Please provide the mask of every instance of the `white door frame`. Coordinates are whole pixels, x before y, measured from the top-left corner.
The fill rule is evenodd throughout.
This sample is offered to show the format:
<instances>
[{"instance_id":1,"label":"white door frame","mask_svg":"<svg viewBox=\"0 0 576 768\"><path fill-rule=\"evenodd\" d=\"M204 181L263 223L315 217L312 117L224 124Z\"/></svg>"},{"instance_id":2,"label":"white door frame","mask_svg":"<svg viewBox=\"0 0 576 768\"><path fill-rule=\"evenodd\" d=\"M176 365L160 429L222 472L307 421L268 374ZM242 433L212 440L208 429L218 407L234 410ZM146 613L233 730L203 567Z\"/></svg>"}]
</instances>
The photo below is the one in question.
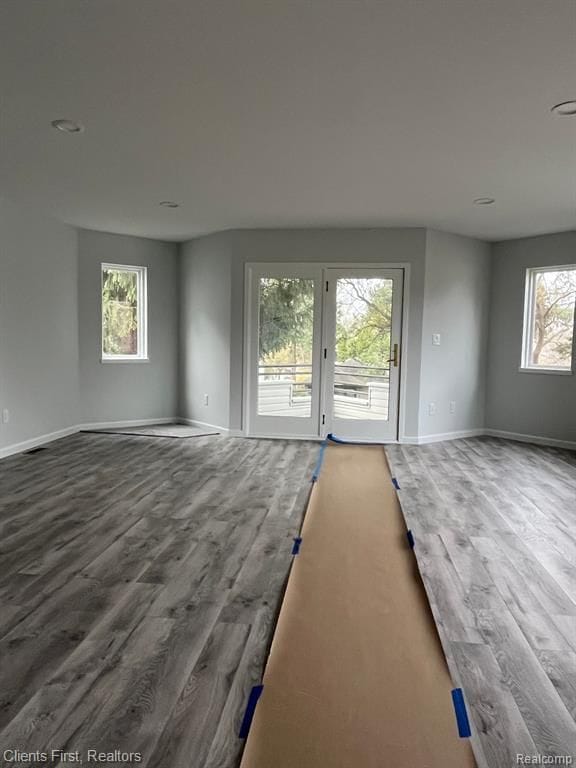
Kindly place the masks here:
<instances>
[{"instance_id":1,"label":"white door frame","mask_svg":"<svg viewBox=\"0 0 576 768\"><path fill-rule=\"evenodd\" d=\"M404 442L406 438L407 383L409 324L409 313L411 266L410 262L364 262L360 263L348 262L299 262L295 261L277 262L246 262L244 266L244 280L243 335L242 425L241 434L252 437L263 437L253 432L253 421L249 403L251 382L250 361L250 340L253 322L251 316L252 300L251 281L253 269L289 269L302 266L315 267L321 270L333 268L352 269L402 269L404 273L402 309L400 384L398 412L398 439L390 442ZM317 434L304 439L321 439L319 422ZM293 436L278 434L277 438L287 438L300 439ZM320 387L324 383L319 381Z\"/></svg>"},{"instance_id":2,"label":"white door frame","mask_svg":"<svg viewBox=\"0 0 576 768\"><path fill-rule=\"evenodd\" d=\"M246 390L244 399L250 436L271 437L288 437L304 439L314 439L319 437L321 381L322 308L322 268L314 264L294 263L285 264L281 263L267 264L250 264L247 273L248 298L245 313L248 318L245 365L247 372ZM258 381L259 311L258 296L253 293L261 277L276 277L314 279L314 315L313 319L311 412L310 417L262 415L258 413Z\"/></svg>"},{"instance_id":3,"label":"white door frame","mask_svg":"<svg viewBox=\"0 0 576 768\"><path fill-rule=\"evenodd\" d=\"M369 267L331 267L324 270L323 337L322 342L324 353L322 376L323 380L321 410L326 422L322 424L321 437L333 432L337 435L348 439L368 442L375 440L374 431L379 426L392 433L378 438L380 442L397 442L399 429L400 386L402 366L402 300L404 284L404 273L403 269L373 265ZM390 355L394 346L398 345L398 365L390 366L388 407L390 419L384 420L367 419L365 420L337 419L345 423L340 425L342 430L346 429L349 434L343 434L335 423L337 418L334 414L334 372L337 300L335 288L338 279L345 276L363 278L380 278L392 281L394 287L391 322Z\"/></svg>"}]
</instances>

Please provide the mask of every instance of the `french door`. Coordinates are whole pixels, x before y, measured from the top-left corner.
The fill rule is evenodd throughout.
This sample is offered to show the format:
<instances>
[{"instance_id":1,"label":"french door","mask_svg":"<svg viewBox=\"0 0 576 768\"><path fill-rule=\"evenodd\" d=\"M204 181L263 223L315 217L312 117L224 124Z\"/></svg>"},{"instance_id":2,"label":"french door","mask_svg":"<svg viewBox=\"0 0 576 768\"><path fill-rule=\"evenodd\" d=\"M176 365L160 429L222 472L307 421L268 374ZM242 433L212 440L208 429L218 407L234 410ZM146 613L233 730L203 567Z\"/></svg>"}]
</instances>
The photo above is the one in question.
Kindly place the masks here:
<instances>
[{"instance_id":1,"label":"french door","mask_svg":"<svg viewBox=\"0 0 576 768\"><path fill-rule=\"evenodd\" d=\"M339 268L305 264L249 265L247 273L247 331L246 422L248 435L277 437L319 437L332 432L345 440L388 441L397 439L403 277L403 269L365 268Z\"/></svg>"},{"instance_id":2,"label":"french door","mask_svg":"<svg viewBox=\"0 0 576 768\"><path fill-rule=\"evenodd\" d=\"M306 265L255 265L249 268L248 321L248 348L247 412L249 434L268 436L318 436L320 419L321 327L321 272L317 267Z\"/></svg>"},{"instance_id":3,"label":"french door","mask_svg":"<svg viewBox=\"0 0 576 768\"><path fill-rule=\"evenodd\" d=\"M402 304L403 270L395 269L326 269L324 327L323 413L326 431L347 439L381 442L397 439Z\"/></svg>"}]
</instances>

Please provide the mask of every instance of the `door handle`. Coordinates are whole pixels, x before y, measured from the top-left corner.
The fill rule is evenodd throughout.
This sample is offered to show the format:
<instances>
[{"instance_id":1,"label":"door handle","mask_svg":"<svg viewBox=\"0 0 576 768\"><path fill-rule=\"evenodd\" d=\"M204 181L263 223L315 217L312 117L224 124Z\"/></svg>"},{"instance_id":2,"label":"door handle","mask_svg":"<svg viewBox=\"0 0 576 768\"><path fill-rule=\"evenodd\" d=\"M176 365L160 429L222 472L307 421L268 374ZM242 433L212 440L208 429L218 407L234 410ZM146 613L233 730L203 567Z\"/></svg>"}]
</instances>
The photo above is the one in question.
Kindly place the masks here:
<instances>
[{"instance_id":1,"label":"door handle","mask_svg":"<svg viewBox=\"0 0 576 768\"><path fill-rule=\"evenodd\" d=\"M396 342L393 346L393 356L386 362L390 363L393 363L393 367L398 367L399 361L399 346Z\"/></svg>"}]
</instances>

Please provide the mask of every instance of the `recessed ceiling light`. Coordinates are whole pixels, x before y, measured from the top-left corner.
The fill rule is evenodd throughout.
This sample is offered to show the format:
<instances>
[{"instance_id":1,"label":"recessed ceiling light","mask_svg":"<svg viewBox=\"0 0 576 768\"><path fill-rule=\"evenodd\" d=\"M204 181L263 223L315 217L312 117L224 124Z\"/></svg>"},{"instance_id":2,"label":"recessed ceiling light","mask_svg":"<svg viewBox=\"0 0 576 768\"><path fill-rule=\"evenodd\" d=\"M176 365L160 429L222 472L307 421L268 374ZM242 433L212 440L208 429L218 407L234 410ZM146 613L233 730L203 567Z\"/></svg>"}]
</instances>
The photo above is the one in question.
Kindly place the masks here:
<instances>
[{"instance_id":1,"label":"recessed ceiling light","mask_svg":"<svg viewBox=\"0 0 576 768\"><path fill-rule=\"evenodd\" d=\"M490 205L494 203L496 199L489 197L480 197L473 200L474 204L479 205Z\"/></svg>"},{"instance_id":2,"label":"recessed ceiling light","mask_svg":"<svg viewBox=\"0 0 576 768\"><path fill-rule=\"evenodd\" d=\"M552 107L551 111L559 115L564 116L576 116L576 101L573 100L560 103Z\"/></svg>"},{"instance_id":3,"label":"recessed ceiling light","mask_svg":"<svg viewBox=\"0 0 576 768\"><path fill-rule=\"evenodd\" d=\"M67 133L79 133L84 131L84 127L82 124L66 119L58 119L51 122L52 127L60 131Z\"/></svg>"},{"instance_id":4,"label":"recessed ceiling light","mask_svg":"<svg viewBox=\"0 0 576 768\"><path fill-rule=\"evenodd\" d=\"M170 201L161 201L159 204L160 206L168 208L176 208L180 207L178 202Z\"/></svg>"}]
</instances>

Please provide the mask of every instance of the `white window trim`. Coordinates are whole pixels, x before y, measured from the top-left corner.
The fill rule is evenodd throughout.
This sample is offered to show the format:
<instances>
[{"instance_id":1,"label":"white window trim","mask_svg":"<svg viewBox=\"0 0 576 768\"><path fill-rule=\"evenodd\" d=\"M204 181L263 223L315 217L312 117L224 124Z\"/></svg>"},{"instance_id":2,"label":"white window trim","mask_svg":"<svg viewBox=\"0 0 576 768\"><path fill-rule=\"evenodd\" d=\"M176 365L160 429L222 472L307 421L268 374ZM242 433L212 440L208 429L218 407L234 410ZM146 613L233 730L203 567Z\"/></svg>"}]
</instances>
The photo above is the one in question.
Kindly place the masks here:
<instances>
[{"instance_id":1,"label":"white window trim","mask_svg":"<svg viewBox=\"0 0 576 768\"><path fill-rule=\"evenodd\" d=\"M574 322L572 356L570 367L537 366L529 364L530 354L532 347L534 324L534 317L533 319L535 274L544 272L565 271L576 270L576 264L526 268L525 276L525 292L522 335L521 363L519 369L520 373L563 375L574 375L574 361L576 346L576 308L574 316Z\"/></svg>"},{"instance_id":2,"label":"white window trim","mask_svg":"<svg viewBox=\"0 0 576 768\"><path fill-rule=\"evenodd\" d=\"M100 322L101 344L101 363L144 363L149 362L148 349L148 310L147 267L108 263L102 263L100 273L101 277L100 298ZM137 273L137 302L138 322L137 335L138 355L112 355L104 353L104 334L102 308L102 298L104 275L104 270L117 270Z\"/></svg>"}]
</instances>

